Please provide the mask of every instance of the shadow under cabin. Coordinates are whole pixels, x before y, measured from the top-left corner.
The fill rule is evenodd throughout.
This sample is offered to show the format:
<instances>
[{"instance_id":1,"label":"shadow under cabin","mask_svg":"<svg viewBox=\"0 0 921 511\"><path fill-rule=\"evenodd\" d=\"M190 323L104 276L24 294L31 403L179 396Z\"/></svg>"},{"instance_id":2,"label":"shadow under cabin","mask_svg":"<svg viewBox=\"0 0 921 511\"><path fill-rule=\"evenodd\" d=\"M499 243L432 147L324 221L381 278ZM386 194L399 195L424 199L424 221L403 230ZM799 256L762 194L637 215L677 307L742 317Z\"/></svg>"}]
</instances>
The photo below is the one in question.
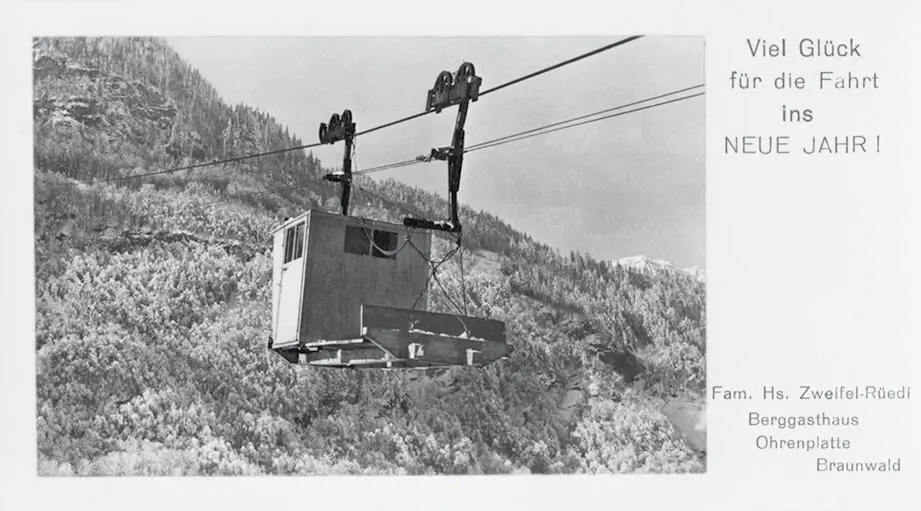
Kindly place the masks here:
<instances>
[{"instance_id":1,"label":"shadow under cabin","mask_svg":"<svg viewBox=\"0 0 921 511\"><path fill-rule=\"evenodd\" d=\"M292 363L345 368L418 368L452 366L482 366L509 356L512 350L507 342L505 324L501 321L427 311L427 288L430 270L431 232L396 224L314 210L310 210L277 226L273 234L273 322L269 347Z\"/></svg>"}]
</instances>

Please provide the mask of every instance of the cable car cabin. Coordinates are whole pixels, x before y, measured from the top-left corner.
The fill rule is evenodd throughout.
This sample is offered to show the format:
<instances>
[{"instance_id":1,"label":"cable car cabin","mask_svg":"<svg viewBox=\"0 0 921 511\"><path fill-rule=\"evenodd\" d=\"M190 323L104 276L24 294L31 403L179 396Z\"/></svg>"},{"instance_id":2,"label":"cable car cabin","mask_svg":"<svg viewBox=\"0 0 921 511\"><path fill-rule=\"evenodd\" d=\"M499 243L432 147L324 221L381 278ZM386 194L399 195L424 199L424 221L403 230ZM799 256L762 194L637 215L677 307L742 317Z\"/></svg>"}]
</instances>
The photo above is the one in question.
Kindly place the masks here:
<instances>
[{"instance_id":1,"label":"cable car cabin","mask_svg":"<svg viewBox=\"0 0 921 511\"><path fill-rule=\"evenodd\" d=\"M269 347L291 362L322 366L357 368L419 368L458 365L482 366L508 356L512 348L507 344L505 326L503 322L426 311L431 235L428 231L410 230L401 225L311 210L278 226L273 235L273 324Z\"/></svg>"}]
</instances>

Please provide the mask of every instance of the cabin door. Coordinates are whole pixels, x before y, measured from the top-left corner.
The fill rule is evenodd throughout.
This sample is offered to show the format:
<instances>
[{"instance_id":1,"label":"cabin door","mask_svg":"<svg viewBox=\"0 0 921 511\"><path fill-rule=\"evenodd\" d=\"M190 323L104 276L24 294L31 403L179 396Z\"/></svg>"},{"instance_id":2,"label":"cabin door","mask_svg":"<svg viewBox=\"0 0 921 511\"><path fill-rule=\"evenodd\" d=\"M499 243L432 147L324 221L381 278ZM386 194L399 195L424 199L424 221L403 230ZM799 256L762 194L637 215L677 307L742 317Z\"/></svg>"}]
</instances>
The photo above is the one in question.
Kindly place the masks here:
<instances>
[{"instance_id":1,"label":"cabin door","mask_svg":"<svg viewBox=\"0 0 921 511\"><path fill-rule=\"evenodd\" d=\"M278 317L275 335L275 345L289 345L296 342L299 338L299 330L304 270L304 256L306 240L305 222L303 221L286 228L283 238L283 257L279 282L279 290Z\"/></svg>"}]
</instances>

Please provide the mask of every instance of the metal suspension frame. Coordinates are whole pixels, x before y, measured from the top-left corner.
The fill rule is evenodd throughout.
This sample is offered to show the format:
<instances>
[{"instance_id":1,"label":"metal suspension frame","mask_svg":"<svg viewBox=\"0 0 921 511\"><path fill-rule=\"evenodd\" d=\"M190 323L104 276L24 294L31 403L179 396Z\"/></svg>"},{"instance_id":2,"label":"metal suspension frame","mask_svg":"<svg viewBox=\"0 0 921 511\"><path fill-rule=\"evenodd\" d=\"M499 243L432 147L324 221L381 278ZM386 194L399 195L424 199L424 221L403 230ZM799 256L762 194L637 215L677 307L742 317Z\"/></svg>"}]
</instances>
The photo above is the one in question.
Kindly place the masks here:
<instances>
[{"instance_id":1,"label":"metal suspension frame","mask_svg":"<svg viewBox=\"0 0 921 511\"><path fill-rule=\"evenodd\" d=\"M436 221L425 219L406 217L403 222L404 226L457 233L461 233L457 199L462 172L465 136L465 124L470 102L478 100L479 90L482 79L476 75L474 65L465 61L453 76L447 71L443 71L438 75L434 87L427 93L426 112L433 110L438 114L444 108L457 104L458 108L451 146L432 149L428 158L448 161L449 218L447 221Z\"/></svg>"},{"instance_id":2,"label":"metal suspension frame","mask_svg":"<svg viewBox=\"0 0 921 511\"><path fill-rule=\"evenodd\" d=\"M341 183L341 194L340 198L341 210L344 216L348 215L352 178L351 159L356 128L356 124L352 120L352 113L347 108L341 116L333 113L329 123L320 123L319 138L321 143L333 144L342 139L345 143L342 171L341 173L329 173L324 176L324 180Z\"/></svg>"}]
</instances>

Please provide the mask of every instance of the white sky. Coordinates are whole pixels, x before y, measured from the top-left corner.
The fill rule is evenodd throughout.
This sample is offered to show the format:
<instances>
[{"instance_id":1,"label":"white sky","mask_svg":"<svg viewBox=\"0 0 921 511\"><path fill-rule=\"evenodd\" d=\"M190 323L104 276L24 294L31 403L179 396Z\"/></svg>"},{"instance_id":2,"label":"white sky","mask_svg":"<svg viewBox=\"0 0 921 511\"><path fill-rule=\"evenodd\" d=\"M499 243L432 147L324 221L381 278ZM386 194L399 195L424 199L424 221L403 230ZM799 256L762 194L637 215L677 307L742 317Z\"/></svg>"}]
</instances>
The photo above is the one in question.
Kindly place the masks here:
<instances>
[{"instance_id":1,"label":"white sky","mask_svg":"<svg viewBox=\"0 0 921 511\"><path fill-rule=\"evenodd\" d=\"M705 267L704 96L466 155L459 198L462 203L491 212L524 232L565 252L576 249L604 260L639 254L668 260L681 267ZM455 71L464 60L474 63L485 89L619 39L622 36L562 38L454 37L287 37L171 37L167 41L210 82L229 105L242 102L271 114L308 144L316 141L317 126L335 112L351 108L359 131L423 110L426 94L440 70ZM468 145L705 82L703 37L646 37L491 94L471 104L466 126ZM357 169L404 160L450 143L456 108L357 138ZM447 189L447 171L444 161L378 173L445 196ZM314 151L327 166L340 166L343 147L339 144Z\"/></svg>"}]
</instances>

